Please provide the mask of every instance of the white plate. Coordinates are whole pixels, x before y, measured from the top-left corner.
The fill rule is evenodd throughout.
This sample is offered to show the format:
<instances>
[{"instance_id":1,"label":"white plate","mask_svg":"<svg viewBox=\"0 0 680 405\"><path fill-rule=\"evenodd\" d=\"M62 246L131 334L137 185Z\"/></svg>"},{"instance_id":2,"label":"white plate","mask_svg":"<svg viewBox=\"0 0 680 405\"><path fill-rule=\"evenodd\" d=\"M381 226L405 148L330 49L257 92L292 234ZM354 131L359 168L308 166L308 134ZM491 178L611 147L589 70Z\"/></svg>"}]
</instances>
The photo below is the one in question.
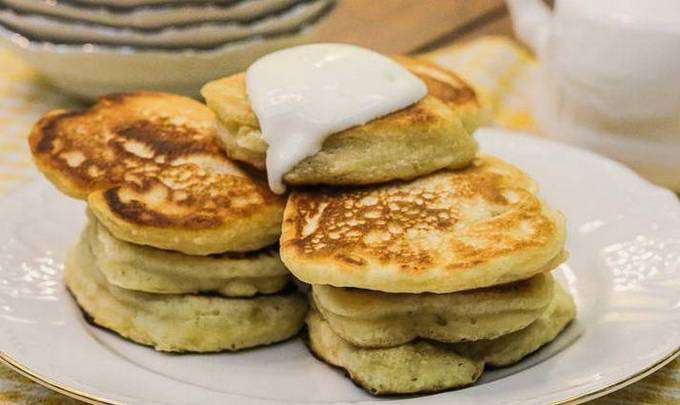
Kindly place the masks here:
<instances>
[{"instance_id":1,"label":"white plate","mask_svg":"<svg viewBox=\"0 0 680 405\"><path fill-rule=\"evenodd\" d=\"M522 370L499 379L507 370L494 371L480 384L453 392L408 398L418 404L544 404L592 398L634 381L666 364L678 354L680 335L680 205L674 195L643 180L625 167L597 155L555 143L494 129L482 129L477 133L483 152L496 155L521 167L540 182L545 199L565 212L569 220L568 261L557 270L562 281L575 296L579 311L577 326L584 332L575 342L549 358L550 347L511 370ZM2 224L0 228L0 346L3 359L41 383L85 399L128 404L249 403L348 403L376 401L337 372L313 358L298 339L280 345L233 354L191 355L167 355L136 345L87 324L61 284L61 260L67 247L74 243L84 221L83 204L62 196L43 180L36 180L0 201ZM387 398L386 403L403 403L397 398Z\"/></svg>"}]
</instances>

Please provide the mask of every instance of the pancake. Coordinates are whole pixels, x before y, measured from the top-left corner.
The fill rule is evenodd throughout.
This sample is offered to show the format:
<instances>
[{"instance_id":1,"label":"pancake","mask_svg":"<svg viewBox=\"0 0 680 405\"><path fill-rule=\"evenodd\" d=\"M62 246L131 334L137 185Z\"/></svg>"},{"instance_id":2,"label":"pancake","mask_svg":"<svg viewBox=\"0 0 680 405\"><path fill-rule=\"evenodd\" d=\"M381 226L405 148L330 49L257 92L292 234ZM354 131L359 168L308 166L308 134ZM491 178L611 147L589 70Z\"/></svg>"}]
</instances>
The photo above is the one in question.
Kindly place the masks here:
<instances>
[{"instance_id":1,"label":"pancake","mask_svg":"<svg viewBox=\"0 0 680 405\"><path fill-rule=\"evenodd\" d=\"M90 221L84 233L95 257L96 266L109 283L123 289L162 294L173 294L211 292L230 297L245 297L260 294L272 294L285 288L292 280L279 258L277 245L253 252L243 253L228 253L205 256L193 256L171 251L133 244L117 239L90 214Z\"/></svg>"},{"instance_id":2,"label":"pancake","mask_svg":"<svg viewBox=\"0 0 680 405\"><path fill-rule=\"evenodd\" d=\"M517 362L530 353L556 338L559 334L576 316L576 309L573 298L556 282L555 295L548 309L534 322L528 327L495 339L470 342L465 342L454 344L455 350L465 356L485 363L491 366L506 366Z\"/></svg>"},{"instance_id":3,"label":"pancake","mask_svg":"<svg viewBox=\"0 0 680 405\"><path fill-rule=\"evenodd\" d=\"M296 277L307 283L374 290L393 293L447 293L496 285L524 279L553 268L564 258L565 220L561 213L548 207L538 196L536 183L519 169L499 159L487 156L479 158L471 167L459 171L445 170L408 182L397 182L377 187L329 188L292 191L284 213L280 255L285 265Z\"/></svg>"},{"instance_id":4,"label":"pancake","mask_svg":"<svg viewBox=\"0 0 680 405\"><path fill-rule=\"evenodd\" d=\"M459 117L465 129L471 134L489 119L489 113L480 100L480 96L472 86L451 70L423 59L403 56L393 56L393 58L425 82L429 94L439 99L451 108Z\"/></svg>"},{"instance_id":5,"label":"pancake","mask_svg":"<svg viewBox=\"0 0 680 405\"><path fill-rule=\"evenodd\" d=\"M525 328L541 316L552 301L553 291L553 279L549 273L542 273L527 280L481 289L445 294L394 294L365 290L340 288L318 285L312 286L312 296L316 307L336 334L353 345L361 347L388 347L401 345L419 337L444 342L455 342L495 338Z\"/></svg>"},{"instance_id":6,"label":"pancake","mask_svg":"<svg viewBox=\"0 0 680 405\"><path fill-rule=\"evenodd\" d=\"M306 319L309 340L308 345L311 351L322 360L332 365L344 369L353 381L369 392L376 395L433 392L456 388L474 383L480 376L485 364L499 366L516 362L554 339L576 314L572 298L557 284L556 293L550 306L538 320L525 329L490 340L450 344L427 340L416 340L403 345L387 348L362 348L351 344L337 335L326 320L312 307Z\"/></svg>"},{"instance_id":7,"label":"pancake","mask_svg":"<svg viewBox=\"0 0 680 405\"><path fill-rule=\"evenodd\" d=\"M285 199L270 192L264 180L254 177L229 160L216 142L213 125L214 114L202 104L189 98L157 92L136 92L109 95L101 98L92 107L79 111L52 111L37 122L30 133L29 141L35 164L57 188L70 196L87 200L89 207L100 221L118 238L134 243L196 255L204 255L229 251L251 251L274 244L278 238Z\"/></svg>"},{"instance_id":8,"label":"pancake","mask_svg":"<svg viewBox=\"0 0 680 405\"><path fill-rule=\"evenodd\" d=\"M372 394L378 395L420 393L435 392L470 385L481 376L483 369L483 362L475 361L460 355L444 344L426 341L418 341L395 347L370 349L356 347L340 338L318 312L311 309L306 319L309 337L308 345L310 350L321 359L331 365L342 368L354 382Z\"/></svg>"},{"instance_id":9,"label":"pancake","mask_svg":"<svg viewBox=\"0 0 680 405\"><path fill-rule=\"evenodd\" d=\"M399 56L396 60L424 81L429 93L421 100L407 108L330 136L326 139L320 152L301 161L283 176L284 183L291 185L327 184L334 185L374 184L396 179L410 179L427 174L442 168L461 168L470 164L476 155L477 145L470 133L483 121L482 109L473 89L452 73L423 61ZM206 84L201 91L207 103L217 114L218 135L230 157L237 160L244 161L259 169L265 169L267 145L262 136L257 118L249 103L245 82L245 74L241 73Z\"/></svg>"},{"instance_id":10,"label":"pancake","mask_svg":"<svg viewBox=\"0 0 680 405\"><path fill-rule=\"evenodd\" d=\"M66 260L64 277L68 288L85 314L96 324L135 342L154 347L157 351L176 352L210 352L226 350L233 351L282 341L295 335L302 326L307 307L305 298L298 292L249 298L225 298L217 296L152 294L125 290L107 283L97 267L93 256L85 240L81 241L70 253Z\"/></svg>"}]
</instances>

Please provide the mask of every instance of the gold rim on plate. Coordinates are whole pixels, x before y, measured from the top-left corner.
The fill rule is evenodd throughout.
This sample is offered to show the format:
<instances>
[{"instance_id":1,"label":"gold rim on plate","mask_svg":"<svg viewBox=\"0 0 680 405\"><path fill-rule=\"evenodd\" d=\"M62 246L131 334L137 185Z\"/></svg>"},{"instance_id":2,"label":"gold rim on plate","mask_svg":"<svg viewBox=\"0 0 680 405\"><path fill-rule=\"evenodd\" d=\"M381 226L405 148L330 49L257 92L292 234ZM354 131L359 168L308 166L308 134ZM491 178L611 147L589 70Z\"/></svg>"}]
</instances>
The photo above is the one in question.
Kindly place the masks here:
<instances>
[{"instance_id":1,"label":"gold rim on plate","mask_svg":"<svg viewBox=\"0 0 680 405\"><path fill-rule=\"evenodd\" d=\"M20 374L45 387L62 394L78 400L92 404L122 405L122 403L109 400L86 393L77 389L60 384L46 377L40 375L21 364L4 352L0 352L0 362L3 363ZM627 377L620 381L592 391L560 401L549 404L556 405L577 404L598 398L618 390L636 382L652 374L674 360L680 353L680 346L668 355L654 364Z\"/></svg>"},{"instance_id":2,"label":"gold rim on plate","mask_svg":"<svg viewBox=\"0 0 680 405\"><path fill-rule=\"evenodd\" d=\"M77 389L60 384L31 370L15 360L10 356L4 352L0 352L0 362L4 364L13 370L35 382L47 388L64 395L87 403L94 404L117 405L122 405L122 403L110 401L84 392Z\"/></svg>"}]
</instances>

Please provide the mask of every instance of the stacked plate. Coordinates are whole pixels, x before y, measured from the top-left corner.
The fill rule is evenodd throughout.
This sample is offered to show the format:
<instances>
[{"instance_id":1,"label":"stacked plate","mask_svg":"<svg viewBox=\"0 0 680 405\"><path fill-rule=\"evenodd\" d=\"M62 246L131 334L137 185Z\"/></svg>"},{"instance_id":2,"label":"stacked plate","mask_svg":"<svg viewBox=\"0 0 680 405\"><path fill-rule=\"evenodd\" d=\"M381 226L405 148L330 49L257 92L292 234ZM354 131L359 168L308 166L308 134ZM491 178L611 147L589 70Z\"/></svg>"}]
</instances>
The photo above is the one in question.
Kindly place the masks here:
<instances>
[{"instance_id":1,"label":"stacked plate","mask_svg":"<svg viewBox=\"0 0 680 405\"><path fill-rule=\"evenodd\" d=\"M72 93L89 98L110 92L146 89L160 90L196 96L200 85L212 79L242 70L257 57L277 49L311 41L315 25L332 10L336 0L52 0L0 0L0 34L21 54L48 77L56 85Z\"/></svg>"}]
</instances>

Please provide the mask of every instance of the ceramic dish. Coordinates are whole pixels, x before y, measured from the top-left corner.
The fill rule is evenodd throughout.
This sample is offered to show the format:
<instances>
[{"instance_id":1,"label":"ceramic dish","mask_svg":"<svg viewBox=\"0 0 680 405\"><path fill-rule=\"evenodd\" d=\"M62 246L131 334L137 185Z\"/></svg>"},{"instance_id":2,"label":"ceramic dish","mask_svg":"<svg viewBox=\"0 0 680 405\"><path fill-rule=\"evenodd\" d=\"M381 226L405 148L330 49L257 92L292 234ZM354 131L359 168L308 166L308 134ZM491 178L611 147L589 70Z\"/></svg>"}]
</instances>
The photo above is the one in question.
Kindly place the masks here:
<instances>
[{"instance_id":1,"label":"ceramic dish","mask_svg":"<svg viewBox=\"0 0 680 405\"><path fill-rule=\"evenodd\" d=\"M87 22L114 27L123 27L143 29L156 29L169 26L178 26L202 22L229 21L239 21L246 22L261 18L267 14L276 12L290 7L291 5L310 0L239 0L204 2L185 2L178 6L142 7L124 10L101 7L84 7L80 4L68 1L37 0L33 1L17 0L3 0L4 6L19 12L41 14L55 18L60 18L66 22Z\"/></svg>"},{"instance_id":2,"label":"ceramic dish","mask_svg":"<svg viewBox=\"0 0 680 405\"><path fill-rule=\"evenodd\" d=\"M501 130L484 129L477 132L482 150L522 167L540 183L543 196L566 213L569 225L569 260L557 270L558 276L576 298L579 318L560 339L514 367L491 371L475 386L434 395L408 397L411 404L538 404L579 402L596 397L636 381L674 359L680 343L680 297L677 293L680 282L680 204L673 194L648 183L623 166L589 152ZM128 342L87 324L61 283L62 260L66 249L75 242L84 220L84 204L64 197L40 178L0 200L4 226L0 228L0 350L2 359L34 380L72 396L91 401L133 404L235 403L243 404L364 403L378 401L352 384L342 374L313 358L299 339L260 349L231 354L193 355L166 355ZM380 403L403 404L402 400L389 396ZM572 344L568 344L579 330L583 332Z\"/></svg>"},{"instance_id":3,"label":"ceramic dish","mask_svg":"<svg viewBox=\"0 0 680 405\"><path fill-rule=\"evenodd\" d=\"M303 27L291 33L236 42L205 50L186 49L180 50L140 50L130 47L97 46L92 44L70 45L34 41L0 27L0 39L4 39L14 51L48 78L52 84L73 95L90 99L107 93L137 90L158 90L198 97L200 87L208 81L244 70L254 59L276 50L314 41L314 27Z\"/></svg>"},{"instance_id":4,"label":"ceramic dish","mask_svg":"<svg viewBox=\"0 0 680 405\"><path fill-rule=\"evenodd\" d=\"M32 40L71 44L124 45L147 48L152 47L169 49L213 47L227 42L243 40L262 35L272 35L293 30L302 25L312 24L329 12L333 4L332 0L317 0L309 2L304 2L278 12L267 14L262 18L249 22L222 22L204 23L153 30L141 30L126 28L117 28L51 18L38 14L18 13L10 9L0 10L0 24L9 30L20 34Z\"/></svg>"}]
</instances>

